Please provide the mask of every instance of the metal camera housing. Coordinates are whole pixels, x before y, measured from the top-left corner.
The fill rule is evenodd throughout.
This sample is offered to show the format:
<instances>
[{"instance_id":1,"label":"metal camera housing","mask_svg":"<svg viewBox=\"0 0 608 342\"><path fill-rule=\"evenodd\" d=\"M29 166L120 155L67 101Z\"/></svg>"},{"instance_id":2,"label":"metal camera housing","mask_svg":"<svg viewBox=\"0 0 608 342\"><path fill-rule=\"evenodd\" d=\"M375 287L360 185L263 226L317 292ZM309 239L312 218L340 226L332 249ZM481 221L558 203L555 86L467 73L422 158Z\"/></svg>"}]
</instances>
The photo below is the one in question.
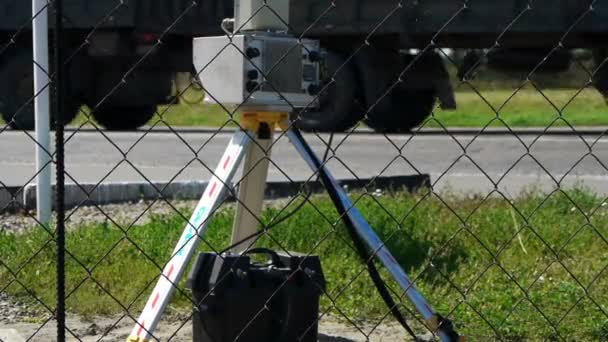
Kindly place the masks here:
<instances>
[{"instance_id":1,"label":"metal camera housing","mask_svg":"<svg viewBox=\"0 0 608 342\"><path fill-rule=\"evenodd\" d=\"M241 109L267 111L291 111L295 108L313 108L318 106L317 95L320 85L319 74L321 55L319 42L314 40L300 39L284 34L254 31L237 34L231 37L227 36L205 37L195 38L193 48L195 69L207 93L206 99L207 103L220 103L224 105L237 105Z\"/></svg>"}]
</instances>

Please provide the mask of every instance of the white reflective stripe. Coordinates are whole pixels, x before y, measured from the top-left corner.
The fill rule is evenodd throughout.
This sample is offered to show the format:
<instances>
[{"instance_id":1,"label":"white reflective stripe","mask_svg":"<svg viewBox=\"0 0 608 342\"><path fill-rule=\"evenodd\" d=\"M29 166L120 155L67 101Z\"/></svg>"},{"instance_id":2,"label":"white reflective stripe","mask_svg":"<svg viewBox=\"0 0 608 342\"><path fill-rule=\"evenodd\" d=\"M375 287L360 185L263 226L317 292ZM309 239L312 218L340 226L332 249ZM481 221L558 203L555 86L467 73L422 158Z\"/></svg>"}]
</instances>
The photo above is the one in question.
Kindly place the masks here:
<instances>
[{"instance_id":1,"label":"white reflective stripe","mask_svg":"<svg viewBox=\"0 0 608 342\"><path fill-rule=\"evenodd\" d=\"M252 140L249 133L239 130L234 136L228 146L203 194L175 248L146 304L143 311L133 329L130 336L145 340L149 340L154 332L162 314L175 290L175 285L181 279L193 254L201 240L199 236L203 235L209 222L209 216L218 206L238 167L248 147Z\"/></svg>"},{"instance_id":2,"label":"white reflective stripe","mask_svg":"<svg viewBox=\"0 0 608 342\"><path fill-rule=\"evenodd\" d=\"M407 275L395 259L382 241L363 217L345 192L339 185L328 169L322 164L317 156L308 152L308 150L304 147L305 141L301 141L300 137L290 129L287 133L288 137L298 152L314 172L318 172L316 165L321 165L328 177L334 190L338 193L343 206L347 209L347 213L359 235L382 263L405 292L426 321L436 316L436 314L434 310L416 288ZM442 332L439 332L440 338L444 341L450 341L449 337Z\"/></svg>"}]
</instances>

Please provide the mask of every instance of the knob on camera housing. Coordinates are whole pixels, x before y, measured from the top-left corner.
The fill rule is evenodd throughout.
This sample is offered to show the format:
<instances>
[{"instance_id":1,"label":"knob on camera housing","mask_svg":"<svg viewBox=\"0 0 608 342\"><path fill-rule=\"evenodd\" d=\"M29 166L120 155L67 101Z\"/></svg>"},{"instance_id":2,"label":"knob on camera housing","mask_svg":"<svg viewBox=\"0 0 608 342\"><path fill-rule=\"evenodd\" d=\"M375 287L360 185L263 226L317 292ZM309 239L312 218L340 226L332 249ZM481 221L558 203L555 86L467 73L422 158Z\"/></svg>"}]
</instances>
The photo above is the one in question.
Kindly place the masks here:
<instances>
[{"instance_id":1,"label":"knob on camera housing","mask_svg":"<svg viewBox=\"0 0 608 342\"><path fill-rule=\"evenodd\" d=\"M308 55L308 58L310 62L315 63L319 62L323 59L321 53L318 51L310 51Z\"/></svg>"},{"instance_id":2,"label":"knob on camera housing","mask_svg":"<svg viewBox=\"0 0 608 342\"><path fill-rule=\"evenodd\" d=\"M247 73L247 78L251 80L257 80L259 76L259 72L256 70L249 70Z\"/></svg>"},{"instance_id":3,"label":"knob on camera housing","mask_svg":"<svg viewBox=\"0 0 608 342\"><path fill-rule=\"evenodd\" d=\"M247 57L251 59L259 57L261 54L259 49L254 47L249 47L248 49L247 47L246 53Z\"/></svg>"}]
</instances>

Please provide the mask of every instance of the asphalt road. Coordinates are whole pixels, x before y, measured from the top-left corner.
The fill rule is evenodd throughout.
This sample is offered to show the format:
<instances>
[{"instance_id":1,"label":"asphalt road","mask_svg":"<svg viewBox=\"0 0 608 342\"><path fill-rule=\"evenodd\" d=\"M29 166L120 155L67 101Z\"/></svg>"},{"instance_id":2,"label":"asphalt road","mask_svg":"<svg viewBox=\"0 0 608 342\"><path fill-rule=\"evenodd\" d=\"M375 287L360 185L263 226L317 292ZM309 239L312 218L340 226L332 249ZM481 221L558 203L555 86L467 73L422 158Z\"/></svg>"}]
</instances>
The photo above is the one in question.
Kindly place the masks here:
<instances>
[{"instance_id":1,"label":"asphalt road","mask_svg":"<svg viewBox=\"0 0 608 342\"><path fill-rule=\"evenodd\" d=\"M496 188L512 196L534 186L549 192L559 186L566 188L583 184L599 194L608 194L608 165L608 138L588 135L581 138L577 136L536 136L532 134L519 137L511 135L474 136L464 135L452 137L444 135L392 136L359 134L346 137L338 134L333 141L338 146L334 157L329 164L335 175L342 178L366 177L430 173L436 191L450 190L460 193L487 193ZM142 132L123 133L68 132L69 138L66 148L68 181L85 183L137 181L203 180L208 178L230 138L230 132L215 135L198 132L173 133L156 131L146 135ZM34 141L22 132L5 131L0 134L0 183L9 186L21 186L31 181L35 175L34 162ZM289 143L287 137L277 140L272 156L273 164L269 173L272 180L303 180L311 176L311 172ZM315 150L322 154L327 136L305 135Z\"/></svg>"}]
</instances>

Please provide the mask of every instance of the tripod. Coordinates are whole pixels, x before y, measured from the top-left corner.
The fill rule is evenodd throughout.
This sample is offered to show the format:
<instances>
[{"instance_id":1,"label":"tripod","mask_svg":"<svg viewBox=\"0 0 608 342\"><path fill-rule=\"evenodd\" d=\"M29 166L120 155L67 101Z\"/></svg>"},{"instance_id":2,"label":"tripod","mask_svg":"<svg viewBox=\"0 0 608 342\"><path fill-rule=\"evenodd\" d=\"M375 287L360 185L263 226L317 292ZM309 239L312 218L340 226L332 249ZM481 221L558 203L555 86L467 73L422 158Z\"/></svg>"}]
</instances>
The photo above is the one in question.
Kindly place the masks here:
<instances>
[{"instance_id":1,"label":"tripod","mask_svg":"<svg viewBox=\"0 0 608 342\"><path fill-rule=\"evenodd\" d=\"M151 339L163 312L168 304L177 284L183 275L209 223L211 214L217 209L238 167L244 158L243 172L246 176L240 186L232 235L233 246L256 235L257 218L261 212L269 164L269 156L273 140L273 133L276 126L283 130L296 150L312 170L319 175L335 206L343 215L342 219L353 227L360 238L386 268L408 297L425 320L426 327L436 333L445 342L454 342L463 340L454 330L450 322L435 312L418 290L381 240L356 208L345 192L312 150L298 130L289 127L287 113L262 112L242 113L241 125L243 129L237 131L230 142L190 219L169 261L166 265L154 289L127 342L143 342ZM235 253L242 252L242 246L231 249Z\"/></svg>"}]
</instances>

